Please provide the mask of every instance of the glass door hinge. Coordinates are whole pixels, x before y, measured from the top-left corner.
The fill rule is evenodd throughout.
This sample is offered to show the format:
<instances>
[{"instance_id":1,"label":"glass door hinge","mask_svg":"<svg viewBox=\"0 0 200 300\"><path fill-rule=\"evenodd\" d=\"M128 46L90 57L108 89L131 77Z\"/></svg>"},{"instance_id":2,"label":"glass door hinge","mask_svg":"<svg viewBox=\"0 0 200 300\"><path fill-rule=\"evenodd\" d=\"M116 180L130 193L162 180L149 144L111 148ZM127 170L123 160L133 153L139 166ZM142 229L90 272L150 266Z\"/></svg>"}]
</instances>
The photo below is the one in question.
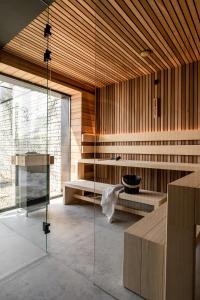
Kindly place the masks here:
<instances>
[{"instance_id":1,"label":"glass door hinge","mask_svg":"<svg viewBox=\"0 0 200 300\"><path fill-rule=\"evenodd\" d=\"M51 223L43 222L43 230L45 234L51 233L50 232L50 228L49 230L50 224Z\"/></svg>"}]
</instances>

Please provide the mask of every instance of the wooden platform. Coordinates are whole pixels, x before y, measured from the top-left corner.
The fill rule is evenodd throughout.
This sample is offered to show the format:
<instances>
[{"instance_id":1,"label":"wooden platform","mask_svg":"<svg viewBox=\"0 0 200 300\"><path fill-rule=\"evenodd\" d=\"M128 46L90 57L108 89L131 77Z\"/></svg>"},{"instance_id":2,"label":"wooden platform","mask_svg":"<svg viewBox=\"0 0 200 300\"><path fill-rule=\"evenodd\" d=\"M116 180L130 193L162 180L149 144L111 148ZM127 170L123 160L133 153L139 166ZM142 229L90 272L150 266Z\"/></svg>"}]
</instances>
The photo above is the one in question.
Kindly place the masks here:
<instances>
[{"instance_id":1,"label":"wooden platform","mask_svg":"<svg viewBox=\"0 0 200 300\"><path fill-rule=\"evenodd\" d=\"M106 160L102 159L80 159L79 161L78 159L78 164L89 164L109 166L130 167L140 168L157 169L167 170L186 171L191 171L191 172L200 170L200 164L189 163L185 163L165 162L145 161L139 160L141 161L133 160L119 160L117 161L109 159Z\"/></svg>"},{"instance_id":2,"label":"wooden platform","mask_svg":"<svg viewBox=\"0 0 200 300\"><path fill-rule=\"evenodd\" d=\"M105 189L110 187L113 185L108 184L90 181L84 180L80 180L76 181L64 182L64 203L67 204L73 203L75 199L95 203L100 205L100 197L99 199L95 197L95 194L102 194ZM120 193L118 199L123 201L124 200L153 206L153 209L157 209L161 204L165 202L167 198L166 194L150 191L144 190L140 190L140 194L132 194L132 195L124 193ZM132 208L130 208L122 205L117 204L116 209L144 216L149 212ZM93 194L89 196L85 196L83 192L89 192Z\"/></svg>"}]
</instances>

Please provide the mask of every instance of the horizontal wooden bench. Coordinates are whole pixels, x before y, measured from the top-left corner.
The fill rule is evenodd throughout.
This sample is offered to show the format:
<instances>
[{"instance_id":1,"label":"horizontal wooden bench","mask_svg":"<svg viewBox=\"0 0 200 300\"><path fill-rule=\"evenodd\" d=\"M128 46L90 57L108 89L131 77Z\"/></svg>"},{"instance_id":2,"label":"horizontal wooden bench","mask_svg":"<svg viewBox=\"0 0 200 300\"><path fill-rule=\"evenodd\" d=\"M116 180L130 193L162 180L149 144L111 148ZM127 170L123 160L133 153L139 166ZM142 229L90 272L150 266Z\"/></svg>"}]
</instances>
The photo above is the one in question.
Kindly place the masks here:
<instances>
[{"instance_id":1,"label":"horizontal wooden bench","mask_svg":"<svg viewBox=\"0 0 200 300\"><path fill-rule=\"evenodd\" d=\"M194 172L200 170L200 132L197 130L189 130L185 131L173 131L140 133L120 134L111 134L95 135L83 134L82 137L82 151L81 151L85 158L78 160L79 168L79 174L83 174L84 164L89 164L109 166L128 167L143 168L156 169ZM124 154L129 155L143 155L149 156L156 155L160 156L160 159L148 160L126 160L122 159L117 161L109 159L88 159L88 155L94 155L94 153L101 156L106 154L112 156L113 154L122 155ZM196 162L194 163L182 162L181 157L196 157ZM174 162L165 161L166 156L177 156L180 158Z\"/></svg>"},{"instance_id":2,"label":"horizontal wooden bench","mask_svg":"<svg viewBox=\"0 0 200 300\"><path fill-rule=\"evenodd\" d=\"M96 159L90 158L92 159L80 159L77 161L78 165L77 167L78 169L79 178L83 177L84 171L84 165L86 164L99 165L109 166L128 167L140 168L157 169L167 170L186 171L192 171L190 172L199 171L200 169L200 164L192 163L185 163L165 162L145 161L139 160L141 161L131 160L119 160L117 161L109 159Z\"/></svg>"},{"instance_id":3,"label":"horizontal wooden bench","mask_svg":"<svg viewBox=\"0 0 200 300\"><path fill-rule=\"evenodd\" d=\"M94 193L101 195L105 189L113 185L108 184L96 182L92 181L82 180L76 181L70 181L64 183L64 204L68 204L72 203L76 199L94 203L100 204L100 198L94 196ZM119 194L119 199L122 204L124 200L125 201L129 201L135 204L139 203L147 205L152 207L152 209L156 209L165 202L167 197L166 194L150 191L144 190L140 190L140 193L132 195L124 193L124 192ZM117 203L116 209L144 216L149 212L143 210L127 207ZM89 196L87 194L85 197L85 192L93 193Z\"/></svg>"},{"instance_id":4,"label":"horizontal wooden bench","mask_svg":"<svg viewBox=\"0 0 200 300\"><path fill-rule=\"evenodd\" d=\"M128 142L137 141L135 142L142 141L146 142L149 141L175 141L179 140L183 141L194 140L199 140L200 138L200 134L199 130L184 130L180 131L168 131L152 132L136 133L138 132L133 133L119 134L103 134L99 135L89 134L83 134L82 138L82 142L105 142L103 143L110 142Z\"/></svg>"},{"instance_id":5,"label":"horizontal wooden bench","mask_svg":"<svg viewBox=\"0 0 200 300\"><path fill-rule=\"evenodd\" d=\"M124 257L123 280L124 286L134 292L149 300L160 300L164 299L164 285L165 263L166 228L167 205L165 203L156 210L128 228L124 234Z\"/></svg>"}]
</instances>

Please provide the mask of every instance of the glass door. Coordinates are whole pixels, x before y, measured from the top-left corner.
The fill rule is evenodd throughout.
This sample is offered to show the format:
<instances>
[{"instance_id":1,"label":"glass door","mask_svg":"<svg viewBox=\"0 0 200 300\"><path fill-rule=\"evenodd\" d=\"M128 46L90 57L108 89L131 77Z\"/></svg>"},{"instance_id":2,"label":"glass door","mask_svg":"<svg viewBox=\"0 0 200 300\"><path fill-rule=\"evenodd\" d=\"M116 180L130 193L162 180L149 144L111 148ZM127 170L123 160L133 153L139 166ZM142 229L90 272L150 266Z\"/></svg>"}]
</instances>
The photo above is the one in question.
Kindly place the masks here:
<instances>
[{"instance_id":1,"label":"glass door","mask_svg":"<svg viewBox=\"0 0 200 300\"><path fill-rule=\"evenodd\" d=\"M0 75L0 118L1 122L0 131L0 154L1 158L0 177L0 237L1 241L0 252L0 279L10 274L40 258L46 255L47 247L47 220L47 209L49 201L49 185L50 157L48 153L48 100L46 90Z\"/></svg>"},{"instance_id":2,"label":"glass door","mask_svg":"<svg viewBox=\"0 0 200 300\"><path fill-rule=\"evenodd\" d=\"M95 127L96 141L94 144L94 185L95 203L94 214L94 283L100 288L116 299L130 300L143 299L133 292L125 288L123 270L123 263L125 255L124 238L126 229L128 228L140 219L138 215L130 213L139 208L137 202L124 200L118 195L125 190L122 184L122 176L132 174L140 175L132 168L119 166L121 160L133 159L130 155L120 153L120 147L124 145L128 145L128 142L121 142L114 139L115 136L133 131L132 124L134 123L133 116L134 102L129 100L129 95L130 87L127 82L119 82L115 81L115 70L111 68L118 57L112 53L117 49L110 43L110 47L102 42L102 36L99 27L99 19L96 19L95 46L95 71L96 81L95 104ZM97 0L95 9L98 16L103 1ZM120 64L120 53L118 54ZM102 50L102 44L105 48ZM114 150L112 154L110 149ZM102 12L103 17L105 12ZM118 148L118 153L115 152ZM103 57L102 52L105 56Z\"/></svg>"}]
</instances>

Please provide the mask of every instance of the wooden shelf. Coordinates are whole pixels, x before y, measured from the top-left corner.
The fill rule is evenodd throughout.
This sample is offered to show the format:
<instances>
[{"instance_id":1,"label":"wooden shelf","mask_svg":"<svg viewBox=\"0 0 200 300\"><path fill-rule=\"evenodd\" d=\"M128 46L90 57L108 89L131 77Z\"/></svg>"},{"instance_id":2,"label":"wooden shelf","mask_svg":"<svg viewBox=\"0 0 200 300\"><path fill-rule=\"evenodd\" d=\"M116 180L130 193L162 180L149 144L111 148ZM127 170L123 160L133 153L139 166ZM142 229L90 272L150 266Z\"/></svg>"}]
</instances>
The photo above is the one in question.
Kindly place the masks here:
<instances>
[{"instance_id":1,"label":"wooden shelf","mask_svg":"<svg viewBox=\"0 0 200 300\"><path fill-rule=\"evenodd\" d=\"M178 131L169 131L147 132L138 132L119 134L103 134L99 135L89 134L82 134L82 142L98 142L98 143L102 142L106 143L107 142L137 142L142 141L142 142L146 141L150 142L151 141L178 141L199 140L200 138L200 131L198 130L182 130Z\"/></svg>"},{"instance_id":2,"label":"wooden shelf","mask_svg":"<svg viewBox=\"0 0 200 300\"><path fill-rule=\"evenodd\" d=\"M119 198L125 200L136 202L143 203L143 204L152 205L155 207L157 207L164 203L167 199L167 194L158 192L150 191L141 189L139 193L137 194L128 194L124 192L119 194Z\"/></svg>"},{"instance_id":3,"label":"wooden shelf","mask_svg":"<svg viewBox=\"0 0 200 300\"><path fill-rule=\"evenodd\" d=\"M78 160L79 165L80 164L90 164L110 166L129 167L141 168L156 169L170 170L183 171L191 171L191 172L200 170L200 164L194 163L185 163L165 162L146 161L126 160L121 160L117 161L113 160L93 159L82 159Z\"/></svg>"}]
</instances>

